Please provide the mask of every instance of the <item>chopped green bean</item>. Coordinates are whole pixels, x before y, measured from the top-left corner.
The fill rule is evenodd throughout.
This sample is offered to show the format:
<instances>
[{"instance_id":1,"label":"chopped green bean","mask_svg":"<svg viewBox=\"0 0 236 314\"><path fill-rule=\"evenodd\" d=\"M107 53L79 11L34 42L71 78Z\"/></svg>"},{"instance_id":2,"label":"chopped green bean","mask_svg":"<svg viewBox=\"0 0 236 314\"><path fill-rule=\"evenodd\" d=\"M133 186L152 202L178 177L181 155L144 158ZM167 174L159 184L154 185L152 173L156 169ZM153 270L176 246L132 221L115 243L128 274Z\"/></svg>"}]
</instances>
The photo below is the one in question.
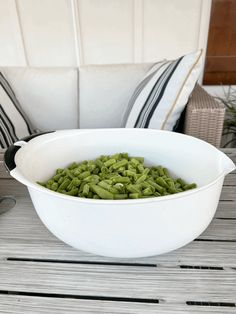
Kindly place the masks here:
<instances>
[{"instance_id":1,"label":"chopped green bean","mask_svg":"<svg viewBox=\"0 0 236 314\"><path fill-rule=\"evenodd\" d=\"M101 198L104 199L112 199L114 198L112 193L99 186L95 185L91 185L92 190Z\"/></svg>"},{"instance_id":2,"label":"chopped green bean","mask_svg":"<svg viewBox=\"0 0 236 314\"><path fill-rule=\"evenodd\" d=\"M58 188L60 190L65 190L70 183L70 180L66 178L65 180L64 178L64 180L60 185Z\"/></svg>"},{"instance_id":3,"label":"chopped green bean","mask_svg":"<svg viewBox=\"0 0 236 314\"><path fill-rule=\"evenodd\" d=\"M173 178L169 173L168 169L159 165L150 167L145 166L143 157L132 157L125 153L118 153L111 156L105 155L101 156L95 160L87 160L80 162L74 162L64 169L60 168L56 170L53 176L45 182L36 182L40 185L58 193L85 198L98 199L118 200L123 199L135 199L153 197L158 197L176 193L180 193L197 187L196 183L186 183L182 178Z\"/></svg>"},{"instance_id":4,"label":"chopped green bean","mask_svg":"<svg viewBox=\"0 0 236 314\"><path fill-rule=\"evenodd\" d=\"M127 164L128 162L128 160L126 159L122 159L121 161L115 162L117 163L113 165L112 168L113 170L114 168L114 170L119 168Z\"/></svg>"},{"instance_id":5,"label":"chopped green bean","mask_svg":"<svg viewBox=\"0 0 236 314\"><path fill-rule=\"evenodd\" d=\"M129 198L134 199L138 199L139 197L139 193L130 193L129 196Z\"/></svg>"}]
</instances>

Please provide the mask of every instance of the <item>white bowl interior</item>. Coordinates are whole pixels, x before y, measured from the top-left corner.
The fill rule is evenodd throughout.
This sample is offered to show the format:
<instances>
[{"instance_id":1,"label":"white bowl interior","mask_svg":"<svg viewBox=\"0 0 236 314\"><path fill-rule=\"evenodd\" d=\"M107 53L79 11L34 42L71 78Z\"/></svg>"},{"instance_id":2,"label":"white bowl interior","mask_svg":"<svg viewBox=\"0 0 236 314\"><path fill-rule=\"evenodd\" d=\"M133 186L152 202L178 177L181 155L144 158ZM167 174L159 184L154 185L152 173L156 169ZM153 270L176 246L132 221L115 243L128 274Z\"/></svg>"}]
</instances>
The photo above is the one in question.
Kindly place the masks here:
<instances>
[{"instance_id":1,"label":"white bowl interior","mask_svg":"<svg viewBox=\"0 0 236 314\"><path fill-rule=\"evenodd\" d=\"M141 129L97 129L95 130L74 130L58 131L37 137L28 143L17 152L15 160L17 166L26 178L34 182L39 181L44 181L53 176L57 168L64 168L74 161L79 161L94 159L102 155L109 155L121 152L127 152L133 156L141 156L145 158L145 164L150 165L161 165L168 168L173 175L182 178L188 182L196 182L199 187L203 186L211 182L215 179L223 172L224 168L218 150L214 147L204 142L189 136L172 132Z\"/></svg>"}]
</instances>

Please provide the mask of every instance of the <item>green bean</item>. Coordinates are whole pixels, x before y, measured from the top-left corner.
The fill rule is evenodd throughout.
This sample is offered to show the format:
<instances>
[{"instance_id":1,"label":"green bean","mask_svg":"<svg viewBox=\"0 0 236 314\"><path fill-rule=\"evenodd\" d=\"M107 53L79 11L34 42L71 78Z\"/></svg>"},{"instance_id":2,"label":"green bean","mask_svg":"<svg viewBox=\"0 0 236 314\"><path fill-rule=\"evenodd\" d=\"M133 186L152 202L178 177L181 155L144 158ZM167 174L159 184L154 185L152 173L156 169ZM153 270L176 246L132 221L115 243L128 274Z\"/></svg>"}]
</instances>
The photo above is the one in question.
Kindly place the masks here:
<instances>
[{"instance_id":1,"label":"green bean","mask_svg":"<svg viewBox=\"0 0 236 314\"><path fill-rule=\"evenodd\" d=\"M160 176L164 176L165 174L162 167L160 165L159 167L158 165L157 170Z\"/></svg>"},{"instance_id":2,"label":"green bean","mask_svg":"<svg viewBox=\"0 0 236 314\"><path fill-rule=\"evenodd\" d=\"M70 170L71 170L78 167L78 163L77 162L73 162L68 168Z\"/></svg>"},{"instance_id":3,"label":"green bean","mask_svg":"<svg viewBox=\"0 0 236 314\"><path fill-rule=\"evenodd\" d=\"M116 160L120 159L121 155L120 153L116 154L115 154L111 156L111 158Z\"/></svg>"},{"instance_id":4,"label":"green bean","mask_svg":"<svg viewBox=\"0 0 236 314\"><path fill-rule=\"evenodd\" d=\"M88 196L90 188L88 184L85 184L83 187L82 193L84 196Z\"/></svg>"},{"instance_id":5,"label":"green bean","mask_svg":"<svg viewBox=\"0 0 236 314\"><path fill-rule=\"evenodd\" d=\"M92 199L93 198L94 199L100 199L100 198L97 194L93 195Z\"/></svg>"},{"instance_id":6,"label":"green bean","mask_svg":"<svg viewBox=\"0 0 236 314\"><path fill-rule=\"evenodd\" d=\"M73 196L77 196L78 194L78 188L75 188L71 190L66 193L68 195Z\"/></svg>"},{"instance_id":7,"label":"green bean","mask_svg":"<svg viewBox=\"0 0 236 314\"><path fill-rule=\"evenodd\" d=\"M92 184L91 187L95 194L96 193L100 198L105 199L112 199L114 198L112 193L99 186Z\"/></svg>"},{"instance_id":8,"label":"green bean","mask_svg":"<svg viewBox=\"0 0 236 314\"><path fill-rule=\"evenodd\" d=\"M64 180L60 185L58 188L60 190L65 190L70 183L71 181L70 180L66 178L65 180L64 178Z\"/></svg>"},{"instance_id":9,"label":"green bean","mask_svg":"<svg viewBox=\"0 0 236 314\"><path fill-rule=\"evenodd\" d=\"M79 176L78 175L79 179L84 179L89 176L90 176L91 172L90 174L90 171L86 171L82 172Z\"/></svg>"},{"instance_id":10,"label":"green bean","mask_svg":"<svg viewBox=\"0 0 236 314\"><path fill-rule=\"evenodd\" d=\"M182 188L186 191L187 190L196 188L198 186L194 183L190 184L187 184Z\"/></svg>"},{"instance_id":11,"label":"green bean","mask_svg":"<svg viewBox=\"0 0 236 314\"><path fill-rule=\"evenodd\" d=\"M147 177L146 174L144 174L140 176L136 181L137 185L138 184L146 180Z\"/></svg>"},{"instance_id":12,"label":"green bean","mask_svg":"<svg viewBox=\"0 0 236 314\"><path fill-rule=\"evenodd\" d=\"M124 194L126 192L126 188L124 184L122 183L116 183L115 185L114 183L114 188L115 188L120 192L118 193Z\"/></svg>"},{"instance_id":13,"label":"green bean","mask_svg":"<svg viewBox=\"0 0 236 314\"><path fill-rule=\"evenodd\" d=\"M139 164L140 166L140 163L137 159L133 158L131 158L130 162L132 166L137 167Z\"/></svg>"},{"instance_id":14,"label":"green bean","mask_svg":"<svg viewBox=\"0 0 236 314\"><path fill-rule=\"evenodd\" d=\"M59 186L64 180L64 177L62 176L58 181Z\"/></svg>"},{"instance_id":15,"label":"green bean","mask_svg":"<svg viewBox=\"0 0 236 314\"><path fill-rule=\"evenodd\" d=\"M126 188L129 192L134 193L140 193L140 187L139 189L138 185L128 185Z\"/></svg>"},{"instance_id":16,"label":"green bean","mask_svg":"<svg viewBox=\"0 0 236 314\"><path fill-rule=\"evenodd\" d=\"M129 196L129 198L134 199L138 199L139 197L139 193L130 193Z\"/></svg>"},{"instance_id":17,"label":"green bean","mask_svg":"<svg viewBox=\"0 0 236 314\"><path fill-rule=\"evenodd\" d=\"M181 178L177 178L176 181L181 184L182 188L183 187L188 184L182 179Z\"/></svg>"},{"instance_id":18,"label":"green bean","mask_svg":"<svg viewBox=\"0 0 236 314\"><path fill-rule=\"evenodd\" d=\"M53 182L50 189L54 191L57 191L58 187L58 183L57 182Z\"/></svg>"},{"instance_id":19,"label":"green bean","mask_svg":"<svg viewBox=\"0 0 236 314\"><path fill-rule=\"evenodd\" d=\"M56 174L63 174L61 173L65 170L63 169L59 168L56 170Z\"/></svg>"},{"instance_id":20,"label":"green bean","mask_svg":"<svg viewBox=\"0 0 236 314\"><path fill-rule=\"evenodd\" d=\"M142 195L146 195L145 196L149 195L153 195L154 193L152 189L150 188L152 187L148 187L144 189L142 193Z\"/></svg>"},{"instance_id":21,"label":"green bean","mask_svg":"<svg viewBox=\"0 0 236 314\"><path fill-rule=\"evenodd\" d=\"M186 183L183 179L170 176L168 169L161 166L154 166L150 167L144 166L144 157L131 157L126 153L118 153L111 156L105 155L101 156L95 160L87 160L80 162L73 162L66 169L58 168L53 176L45 182L36 182L40 185L56 192L72 196L77 196L85 198L98 199L133 199L153 197L158 197L181 192L196 188L196 183Z\"/></svg>"},{"instance_id":22,"label":"green bean","mask_svg":"<svg viewBox=\"0 0 236 314\"><path fill-rule=\"evenodd\" d=\"M100 186L110 192L114 194L119 194L119 192L116 188L112 187L112 185L104 181L101 181L97 184Z\"/></svg>"},{"instance_id":23,"label":"green bean","mask_svg":"<svg viewBox=\"0 0 236 314\"><path fill-rule=\"evenodd\" d=\"M57 175L53 176L52 180L56 181L60 181L58 180L62 177L61 174L55 174Z\"/></svg>"},{"instance_id":24,"label":"green bean","mask_svg":"<svg viewBox=\"0 0 236 314\"><path fill-rule=\"evenodd\" d=\"M144 171L144 168L142 164L139 164L137 167L137 168L140 174L141 173Z\"/></svg>"},{"instance_id":25,"label":"green bean","mask_svg":"<svg viewBox=\"0 0 236 314\"><path fill-rule=\"evenodd\" d=\"M66 174L67 177L71 179L73 179L75 177L69 169L67 169Z\"/></svg>"},{"instance_id":26,"label":"green bean","mask_svg":"<svg viewBox=\"0 0 236 314\"><path fill-rule=\"evenodd\" d=\"M73 178L69 185L68 185L66 189L69 191L70 190L79 186L81 182L82 181L77 178Z\"/></svg>"},{"instance_id":27,"label":"green bean","mask_svg":"<svg viewBox=\"0 0 236 314\"><path fill-rule=\"evenodd\" d=\"M116 159L109 159L108 161L104 162L104 164L106 167L110 167L112 165L116 163Z\"/></svg>"},{"instance_id":28,"label":"green bean","mask_svg":"<svg viewBox=\"0 0 236 314\"><path fill-rule=\"evenodd\" d=\"M156 183L151 180L146 181L155 188L159 193L163 194L165 190L165 188Z\"/></svg>"},{"instance_id":29,"label":"green bean","mask_svg":"<svg viewBox=\"0 0 236 314\"><path fill-rule=\"evenodd\" d=\"M96 160L96 165L100 168L104 167L103 166L103 162L99 159Z\"/></svg>"},{"instance_id":30,"label":"green bean","mask_svg":"<svg viewBox=\"0 0 236 314\"><path fill-rule=\"evenodd\" d=\"M114 194L114 199L118 200L119 199L127 199L128 198L128 194Z\"/></svg>"},{"instance_id":31,"label":"green bean","mask_svg":"<svg viewBox=\"0 0 236 314\"><path fill-rule=\"evenodd\" d=\"M169 186L163 178L164 177L160 177L156 178L156 183L165 188L168 188Z\"/></svg>"},{"instance_id":32,"label":"green bean","mask_svg":"<svg viewBox=\"0 0 236 314\"><path fill-rule=\"evenodd\" d=\"M125 170L124 173L124 175L128 177L132 177L136 179L137 175L137 173L133 171L129 170Z\"/></svg>"},{"instance_id":33,"label":"green bean","mask_svg":"<svg viewBox=\"0 0 236 314\"><path fill-rule=\"evenodd\" d=\"M141 163L144 163L144 157L131 157L131 159L135 159Z\"/></svg>"},{"instance_id":34,"label":"green bean","mask_svg":"<svg viewBox=\"0 0 236 314\"><path fill-rule=\"evenodd\" d=\"M127 177L116 176L112 178L112 181L115 183L130 183L130 179L131 178Z\"/></svg>"},{"instance_id":35,"label":"green bean","mask_svg":"<svg viewBox=\"0 0 236 314\"><path fill-rule=\"evenodd\" d=\"M128 162L128 160L126 159L122 159L121 161L117 161L116 163L112 165L112 169L115 170L127 164Z\"/></svg>"},{"instance_id":36,"label":"green bean","mask_svg":"<svg viewBox=\"0 0 236 314\"><path fill-rule=\"evenodd\" d=\"M166 177L170 177L169 172L167 168L163 168L163 171Z\"/></svg>"}]
</instances>

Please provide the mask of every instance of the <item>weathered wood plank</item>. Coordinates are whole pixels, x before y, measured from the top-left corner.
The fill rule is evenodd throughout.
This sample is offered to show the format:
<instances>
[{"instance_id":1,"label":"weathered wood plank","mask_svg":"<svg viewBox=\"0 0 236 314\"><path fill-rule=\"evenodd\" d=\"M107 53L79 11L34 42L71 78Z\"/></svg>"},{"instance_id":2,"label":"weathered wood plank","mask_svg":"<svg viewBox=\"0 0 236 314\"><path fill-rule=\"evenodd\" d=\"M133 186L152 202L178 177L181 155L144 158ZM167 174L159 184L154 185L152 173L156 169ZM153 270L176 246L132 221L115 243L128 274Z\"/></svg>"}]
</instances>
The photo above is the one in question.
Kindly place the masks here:
<instances>
[{"instance_id":1,"label":"weathered wood plank","mask_svg":"<svg viewBox=\"0 0 236 314\"><path fill-rule=\"evenodd\" d=\"M229 219L232 218L236 219L236 201L220 201L218 207L218 208L215 215L216 218L225 218Z\"/></svg>"},{"instance_id":2,"label":"weathered wood plank","mask_svg":"<svg viewBox=\"0 0 236 314\"><path fill-rule=\"evenodd\" d=\"M203 313L214 314L227 314L235 313L235 308L225 307L194 306L189 306L185 304L172 304L172 305L163 303L159 304L150 304L134 303L122 302L91 300L60 299L56 298L26 296L8 295L0 296L0 313L3 314L44 314L63 314L67 313L74 314L128 314L173 314L171 313L180 314L184 314L188 313L193 314L199 314Z\"/></svg>"},{"instance_id":3,"label":"weathered wood plank","mask_svg":"<svg viewBox=\"0 0 236 314\"><path fill-rule=\"evenodd\" d=\"M181 269L173 267L133 267L110 265L92 265L52 263L25 262L15 261L0 261L0 290L29 292L38 293L51 293L69 295L76 295L89 296L156 299L166 300L168 302L173 301L184 302L188 300L197 300L214 302L236 302L236 269L221 270Z\"/></svg>"},{"instance_id":4,"label":"weathered wood plank","mask_svg":"<svg viewBox=\"0 0 236 314\"><path fill-rule=\"evenodd\" d=\"M39 240L7 239L0 239L0 259L12 258L23 259L35 259L60 261L64 261L88 263L112 263L117 264L122 263L142 265L142 264L153 265L158 265L158 267L162 267L173 266L177 267L181 265L204 266L216 266L228 268L229 267L236 267L236 243L226 242L209 242L195 241L175 251L157 256L135 259L127 259L109 258L95 255L74 249L60 241L46 241L38 239Z\"/></svg>"},{"instance_id":5,"label":"weathered wood plank","mask_svg":"<svg viewBox=\"0 0 236 314\"><path fill-rule=\"evenodd\" d=\"M207 229L199 236L199 239L208 239L221 240L225 240L236 241L236 220L235 220L214 219L213 219L211 223Z\"/></svg>"},{"instance_id":6,"label":"weathered wood plank","mask_svg":"<svg viewBox=\"0 0 236 314\"><path fill-rule=\"evenodd\" d=\"M228 174L225 178L224 182L224 186L235 186L236 184L236 173L232 173Z\"/></svg>"},{"instance_id":7,"label":"weathered wood plank","mask_svg":"<svg viewBox=\"0 0 236 314\"><path fill-rule=\"evenodd\" d=\"M220 198L220 200L227 201L236 201L236 186L223 186L222 192Z\"/></svg>"},{"instance_id":8,"label":"weathered wood plank","mask_svg":"<svg viewBox=\"0 0 236 314\"><path fill-rule=\"evenodd\" d=\"M0 186L1 196L6 195L13 195L16 197L24 197L29 195L27 188L25 186L14 179L1 178L0 181Z\"/></svg>"}]
</instances>

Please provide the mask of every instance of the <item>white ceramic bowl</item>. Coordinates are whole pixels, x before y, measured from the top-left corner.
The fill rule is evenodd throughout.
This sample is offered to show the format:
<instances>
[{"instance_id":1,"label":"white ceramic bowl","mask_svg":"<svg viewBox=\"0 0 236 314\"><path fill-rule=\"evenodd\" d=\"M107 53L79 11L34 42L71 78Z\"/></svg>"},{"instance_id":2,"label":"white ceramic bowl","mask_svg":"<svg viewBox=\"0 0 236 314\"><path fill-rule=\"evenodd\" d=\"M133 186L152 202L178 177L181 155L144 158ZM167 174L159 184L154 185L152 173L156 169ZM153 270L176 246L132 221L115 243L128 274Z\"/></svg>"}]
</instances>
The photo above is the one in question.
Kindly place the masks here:
<instances>
[{"instance_id":1,"label":"white ceramic bowl","mask_svg":"<svg viewBox=\"0 0 236 314\"><path fill-rule=\"evenodd\" d=\"M209 224L213 217L217 207L225 175L236 168L233 162L224 154L208 143L192 137L172 132L142 129L94 129L92 130L70 130L54 132L38 136L30 140L21 141L10 147L5 156L5 162L12 176L27 186L35 208L39 216L48 229L57 237L66 243L78 249L105 256L131 258L149 256L164 253L178 248L188 243L200 235ZM81 161L87 159L94 159L101 155L118 153L125 152L135 156L143 156L148 165L161 165L171 169L173 174L184 179L188 182L196 182L199 188L181 193L155 198L132 200L101 200L78 198L57 193L39 186L35 181L43 181L52 176L56 168L65 167L73 161Z\"/></svg>"}]
</instances>

